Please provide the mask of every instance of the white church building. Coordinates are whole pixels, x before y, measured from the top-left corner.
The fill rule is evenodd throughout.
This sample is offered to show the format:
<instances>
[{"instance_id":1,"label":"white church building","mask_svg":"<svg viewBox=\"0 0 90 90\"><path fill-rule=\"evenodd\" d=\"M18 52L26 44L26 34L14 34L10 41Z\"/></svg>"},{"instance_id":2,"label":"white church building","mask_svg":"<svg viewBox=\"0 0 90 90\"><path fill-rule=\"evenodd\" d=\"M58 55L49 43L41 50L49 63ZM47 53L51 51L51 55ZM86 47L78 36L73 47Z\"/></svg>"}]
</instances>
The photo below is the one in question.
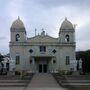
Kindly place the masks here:
<instances>
[{"instance_id":1,"label":"white church building","mask_svg":"<svg viewBox=\"0 0 90 90\"><path fill-rule=\"evenodd\" d=\"M19 18L13 22L10 29L10 45L9 43L10 50L10 59L14 62L12 70L14 69L16 71L20 71L25 70L23 71L28 71L36 73L38 72L41 73L46 73L51 72L49 73L55 72L59 72L57 71L64 70L69 71L73 68L70 67L70 62L72 62L72 60L76 60L75 55L75 45L76 47L75 38L75 29L72 23L66 19L63 21L60 27L58 35L58 38L55 38L50 36L44 33L46 32L43 30L40 35L36 35L33 37L29 37L28 39L26 29L24 25L24 24L20 18Z\"/></svg>"}]
</instances>

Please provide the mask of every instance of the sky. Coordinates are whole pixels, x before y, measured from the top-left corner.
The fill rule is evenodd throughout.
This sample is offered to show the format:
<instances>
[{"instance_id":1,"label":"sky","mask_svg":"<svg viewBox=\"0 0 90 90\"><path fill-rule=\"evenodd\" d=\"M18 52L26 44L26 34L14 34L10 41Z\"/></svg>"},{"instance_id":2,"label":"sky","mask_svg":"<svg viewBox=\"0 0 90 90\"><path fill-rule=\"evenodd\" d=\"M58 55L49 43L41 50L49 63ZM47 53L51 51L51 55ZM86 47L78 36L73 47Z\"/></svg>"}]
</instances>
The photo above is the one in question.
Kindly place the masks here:
<instances>
[{"instance_id":1,"label":"sky","mask_svg":"<svg viewBox=\"0 0 90 90\"><path fill-rule=\"evenodd\" d=\"M14 20L16 20L18 17L19 16L20 18L24 23L27 33L27 37L31 37L35 36L35 27L37 30L37 35L38 33L40 34L43 28L48 35L52 36L57 38L58 37L59 29L61 25L61 24L64 20L66 16L71 23L72 21L72 24L76 24L75 36L76 40L76 51L82 50L86 50L90 49L90 0L0 0L0 35L0 53L5 54L9 53L9 49L10 35L10 28Z\"/></svg>"}]
</instances>

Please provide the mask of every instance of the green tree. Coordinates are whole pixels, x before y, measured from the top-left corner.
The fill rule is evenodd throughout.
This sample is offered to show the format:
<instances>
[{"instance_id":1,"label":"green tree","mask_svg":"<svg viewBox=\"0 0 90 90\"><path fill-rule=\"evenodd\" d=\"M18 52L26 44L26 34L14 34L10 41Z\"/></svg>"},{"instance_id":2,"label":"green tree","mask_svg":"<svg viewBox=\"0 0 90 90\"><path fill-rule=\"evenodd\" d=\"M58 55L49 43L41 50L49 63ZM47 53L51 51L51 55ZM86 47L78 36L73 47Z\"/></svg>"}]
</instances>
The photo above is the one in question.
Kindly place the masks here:
<instances>
[{"instance_id":1,"label":"green tree","mask_svg":"<svg viewBox=\"0 0 90 90\"><path fill-rule=\"evenodd\" d=\"M83 62L82 63L83 71L86 72L90 72L90 50L86 50L88 51L80 51L76 52L76 59L79 60L81 59L79 58L81 58Z\"/></svg>"}]
</instances>

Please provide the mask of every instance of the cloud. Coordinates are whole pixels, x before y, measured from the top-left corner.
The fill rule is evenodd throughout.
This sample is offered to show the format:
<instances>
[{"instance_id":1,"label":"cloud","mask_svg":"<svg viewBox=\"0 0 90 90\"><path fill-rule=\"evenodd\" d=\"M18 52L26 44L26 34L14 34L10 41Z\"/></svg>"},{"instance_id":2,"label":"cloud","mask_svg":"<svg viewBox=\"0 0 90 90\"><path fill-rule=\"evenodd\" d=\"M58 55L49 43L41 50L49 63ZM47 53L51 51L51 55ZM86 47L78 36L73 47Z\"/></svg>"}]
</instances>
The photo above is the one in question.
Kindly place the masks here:
<instances>
[{"instance_id":1,"label":"cloud","mask_svg":"<svg viewBox=\"0 0 90 90\"><path fill-rule=\"evenodd\" d=\"M24 2L23 4L24 0L10 0L7 4L6 8L7 7L6 9L7 13L10 17L11 18L13 19L20 15L21 15L22 17L21 12L23 8L23 6Z\"/></svg>"},{"instance_id":2,"label":"cloud","mask_svg":"<svg viewBox=\"0 0 90 90\"><path fill-rule=\"evenodd\" d=\"M7 38L5 37L0 37L0 40L5 40Z\"/></svg>"},{"instance_id":3,"label":"cloud","mask_svg":"<svg viewBox=\"0 0 90 90\"><path fill-rule=\"evenodd\" d=\"M87 40L83 41L78 42L80 43L76 43L76 51L89 50L90 50L90 42Z\"/></svg>"},{"instance_id":4,"label":"cloud","mask_svg":"<svg viewBox=\"0 0 90 90\"><path fill-rule=\"evenodd\" d=\"M1 0L0 3L0 9L2 13L0 15L0 25L1 31L0 35L1 37L0 41L2 41L1 45L0 46L0 51L3 47L7 49L8 50L7 48L9 48L8 43L9 45L10 31L10 27L13 21L19 16L20 16L21 20L24 22L28 36L29 37L31 37L35 35L35 28L37 28L37 34L40 33L41 33L41 29L44 28L45 31L50 35L54 37L58 37L58 34L60 26L66 16L73 24L77 24L76 33L76 37L77 49L90 48L90 44L88 43L90 40L89 41L90 36L89 38L90 27L89 29L90 23L90 4L90 0L6 0L8 1ZM89 46L86 48L85 45ZM5 35L5 39L4 37ZM4 52L4 49L3 50Z\"/></svg>"},{"instance_id":5,"label":"cloud","mask_svg":"<svg viewBox=\"0 0 90 90\"><path fill-rule=\"evenodd\" d=\"M90 49L90 23L89 23L85 25L80 28L81 29L77 31L76 34L76 42L77 50L81 49L79 50L85 50Z\"/></svg>"},{"instance_id":6,"label":"cloud","mask_svg":"<svg viewBox=\"0 0 90 90\"><path fill-rule=\"evenodd\" d=\"M34 0L34 1L43 6L47 8L50 7L48 8L53 7L51 8L56 7L58 7L66 5L71 5L77 7L75 6L82 7L80 6L85 7L87 8L89 6L90 0L47 0L49 1L45 0Z\"/></svg>"}]
</instances>

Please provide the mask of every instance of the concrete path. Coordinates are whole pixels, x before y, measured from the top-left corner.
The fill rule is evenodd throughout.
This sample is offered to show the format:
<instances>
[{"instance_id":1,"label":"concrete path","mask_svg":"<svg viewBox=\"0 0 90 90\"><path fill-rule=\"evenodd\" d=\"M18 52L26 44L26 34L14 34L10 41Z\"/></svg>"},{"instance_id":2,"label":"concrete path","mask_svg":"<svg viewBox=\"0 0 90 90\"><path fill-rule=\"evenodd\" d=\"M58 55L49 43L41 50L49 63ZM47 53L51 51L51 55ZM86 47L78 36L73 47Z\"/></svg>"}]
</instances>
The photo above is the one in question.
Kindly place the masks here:
<instances>
[{"instance_id":1,"label":"concrete path","mask_svg":"<svg viewBox=\"0 0 90 90\"><path fill-rule=\"evenodd\" d=\"M56 81L51 74L43 73L39 74L41 73L37 74L35 74L27 88L24 90L69 90L64 88L63 88L59 86L59 85Z\"/></svg>"}]
</instances>

